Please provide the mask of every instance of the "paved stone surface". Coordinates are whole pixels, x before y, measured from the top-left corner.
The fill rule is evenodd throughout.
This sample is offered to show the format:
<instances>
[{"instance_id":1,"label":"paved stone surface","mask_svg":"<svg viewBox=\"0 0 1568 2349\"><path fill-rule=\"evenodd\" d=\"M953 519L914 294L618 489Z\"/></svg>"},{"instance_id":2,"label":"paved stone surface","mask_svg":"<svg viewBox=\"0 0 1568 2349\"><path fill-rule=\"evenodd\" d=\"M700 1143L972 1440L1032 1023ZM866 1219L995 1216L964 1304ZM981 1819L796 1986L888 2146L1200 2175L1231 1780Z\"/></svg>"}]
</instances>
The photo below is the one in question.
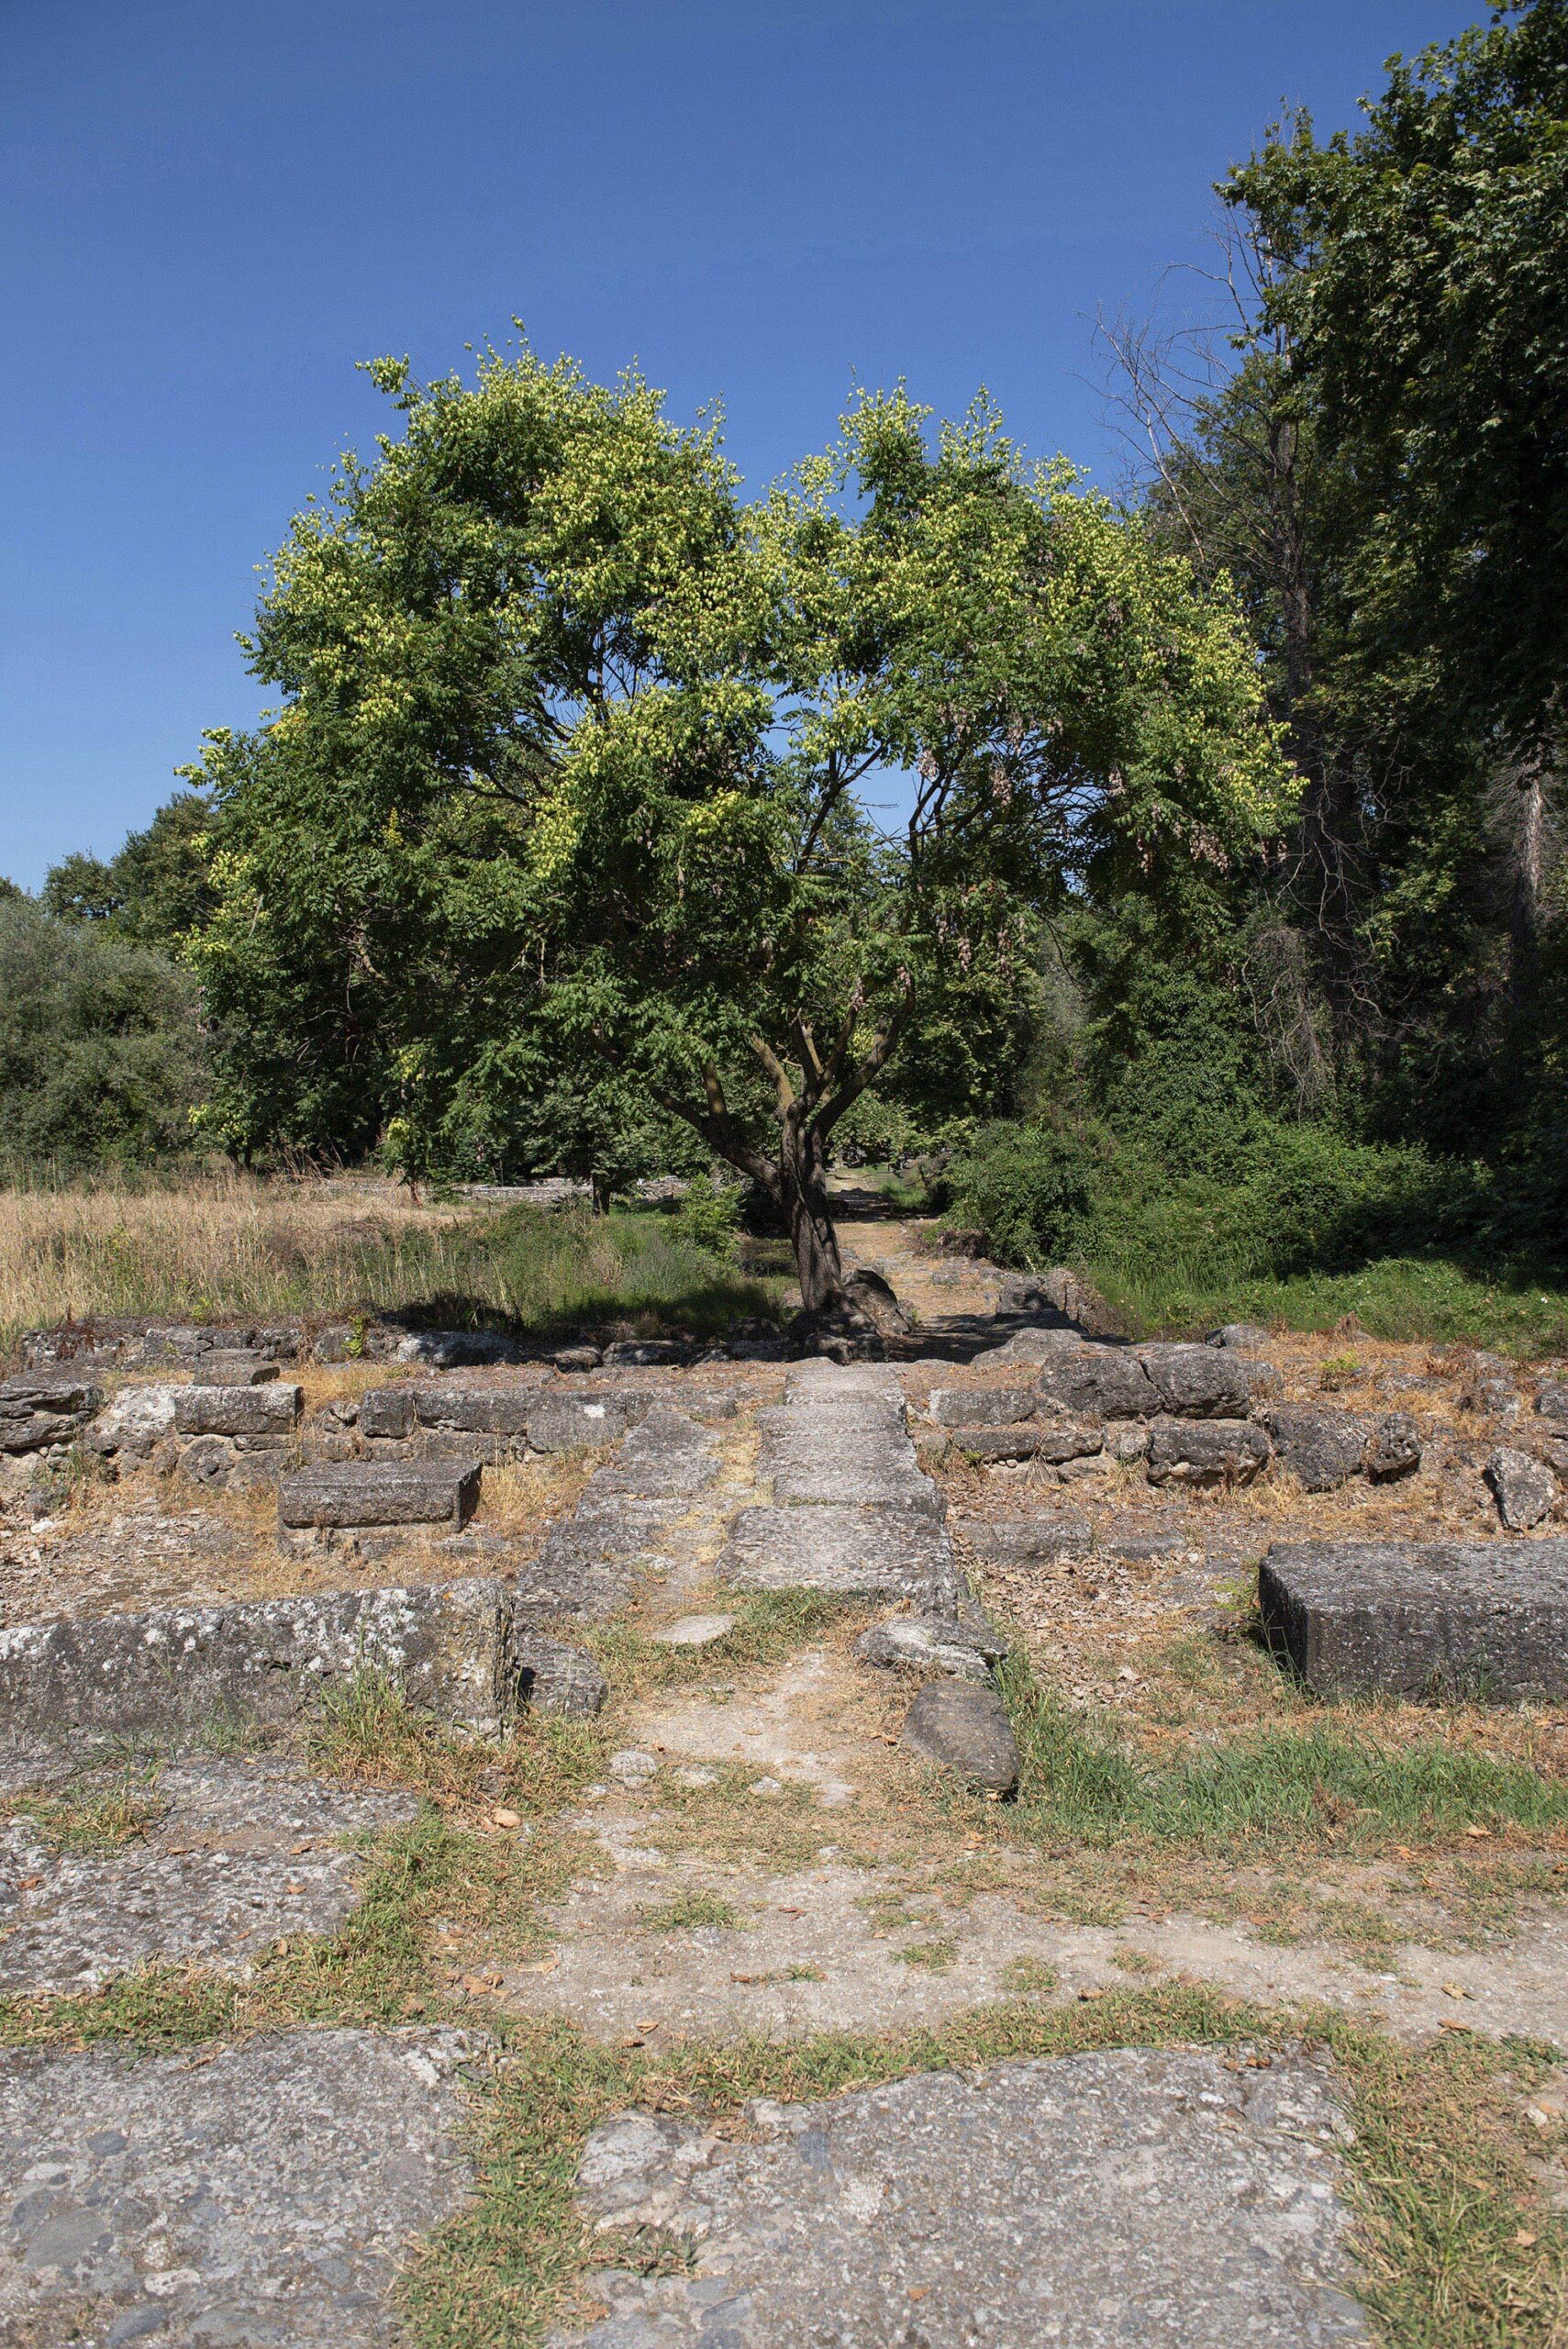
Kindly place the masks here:
<instances>
[{"instance_id":1,"label":"paved stone surface","mask_svg":"<svg viewBox=\"0 0 1568 2349\"><path fill-rule=\"evenodd\" d=\"M106 1852L61 1850L48 1831L50 1805L79 1805L126 1787L124 1773L97 1772L45 1786L38 1811L21 1809L0 1828L0 1984L7 1989L61 1993L84 1989L145 1964L191 1959L225 1972L240 1972L281 1934L333 1934L357 1904L361 1861L340 1846L343 1838L413 1818L418 1807L412 1795L350 1790L304 1776L275 1758L228 1759L188 1757L129 1777L129 1790L149 1813L144 1831Z\"/></svg>"},{"instance_id":2,"label":"paved stone surface","mask_svg":"<svg viewBox=\"0 0 1568 2349\"><path fill-rule=\"evenodd\" d=\"M733 1613L687 1614L664 1623L652 1635L658 1644L682 1648L699 1648L710 1645L724 1638L734 1627L737 1619Z\"/></svg>"},{"instance_id":3,"label":"paved stone surface","mask_svg":"<svg viewBox=\"0 0 1568 2349\"><path fill-rule=\"evenodd\" d=\"M737 1589L765 1590L806 1587L850 1597L941 1598L955 1578L951 1546L940 1524L930 1514L908 1508L829 1504L785 1508L751 1507L739 1511L716 1570L719 1580Z\"/></svg>"},{"instance_id":4,"label":"paved stone surface","mask_svg":"<svg viewBox=\"0 0 1568 2349\"><path fill-rule=\"evenodd\" d=\"M456 2031L392 2032L341 2030L254 2040L239 2046L137 2059L103 2048L80 2053L25 2052L0 2055L0 2338L39 2348L117 2349L135 2341L180 2349L370 2349L396 2336L389 2292L412 2235L437 2224L458 2206L471 2181L455 2143L464 2103L457 2068L480 2047Z\"/></svg>"},{"instance_id":5,"label":"paved stone surface","mask_svg":"<svg viewBox=\"0 0 1568 2349\"><path fill-rule=\"evenodd\" d=\"M919 1692L905 1721L900 1742L922 1758L951 1770L984 1792L1006 1797L1017 1789L1020 1759L1006 1710L995 1691L967 1680L935 1680Z\"/></svg>"},{"instance_id":6,"label":"paved stone surface","mask_svg":"<svg viewBox=\"0 0 1568 2349\"><path fill-rule=\"evenodd\" d=\"M1260 1568L1260 1606L1265 1634L1313 1688L1329 1694L1388 1690L1419 1697L1442 1688L1496 1701L1568 1696L1568 1539L1486 1543L1328 1542L1271 1546Z\"/></svg>"},{"instance_id":7,"label":"paved stone surface","mask_svg":"<svg viewBox=\"0 0 1568 2349\"><path fill-rule=\"evenodd\" d=\"M554 2336L614 2349L1026 2349L1054 2342L1077 2349L1122 2349L1132 2342L1175 2349L1299 2349L1370 2341L1345 2243L1346 2214L1338 2191L1341 2122L1327 2072L1306 2056L1277 2057L1262 2070L1208 2053L1134 2050L996 2065L974 2076L927 2075L811 2105L751 2107L760 2142L735 2144L674 2120L624 2113L592 2134L578 2180L585 2207L606 2230L662 2225L693 2243L694 2273L645 2278L607 2265L594 2285L610 2312L588 2330Z\"/></svg>"}]
</instances>

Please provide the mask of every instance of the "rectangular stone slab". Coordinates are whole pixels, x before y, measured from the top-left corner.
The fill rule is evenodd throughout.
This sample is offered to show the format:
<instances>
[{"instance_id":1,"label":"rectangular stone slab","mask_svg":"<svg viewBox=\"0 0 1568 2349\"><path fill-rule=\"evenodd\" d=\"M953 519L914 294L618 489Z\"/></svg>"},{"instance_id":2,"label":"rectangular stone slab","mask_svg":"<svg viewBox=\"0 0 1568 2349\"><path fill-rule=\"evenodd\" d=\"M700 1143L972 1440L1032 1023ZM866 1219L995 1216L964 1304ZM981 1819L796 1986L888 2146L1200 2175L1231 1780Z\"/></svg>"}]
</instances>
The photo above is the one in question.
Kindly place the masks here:
<instances>
[{"instance_id":1,"label":"rectangular stone slab","mask_svg":"<svg viewBox=\"0 0 1568 2349\"><path fill-rule=\"evenodd\" d=\"M738 1513L716 1569L717 1579L735 1588L756 1590L812 1588L847 1596L898 1596L950 1611L957 1575L947 1534L929 1514L899 1507L862 1507L828 1504L806 1507L751 1507Z\"/></svg>"},{"instance_id":2,"label":"rectangular stone slab","mask_svg":"<svg viewBox=\"0 0 1568 2349\"><path fill-rule=\"evenodd\" d=\"M1260 1609L1268 1641L1314 1690L1329 1695L1385 1691L1419 1697L1440 1690L1497 1702L1568 1697L1568 1539L1480 1543L1326 1542L1273 1545L1260 1569Z\"/></svg>"},{"instance_id":3,"label":"rectangular stone slab","mask_svg":"<svg viewBox=\"0 0 1568 2349\"><path fill-rule=\"evenodd\" d=\"M166 1736L227 1718L280 1724L311 1708L328 1685L363 1669L379 1670L404 1687L412 1705L447 1720L493 1734L513 1715L518 1699L510 1664L511 1602L507 1586L491 1577L289 1598L228 1606L202 1607L20 1625L0 1629L0 1733L17 1743L117 1735Z\"/></svg>"},{"instance_id":4,"label":"rectangular stone slab","mask_svg":"<svg viewBox=\"0 0 1568 2349\"><path fill-rule=\"evenodd\" d=\"M279 1521L281 1529L357 1529L406 1525L462 1526L472 1513L480 1489L481 1469L472 1460L457 1463L401 1460L329 1464L302 1470L279 1481Z\"/></svg>"},{"instance_id":5,"label":"rectangular stone slab","mask_svg":"<svg viewBox=\"0 0 1568 2349\"><path fill-rule=\"evenodd\" d=\"M287 1436L294 1432L301 1413L302 1389L297 1383L281 1381L261 1386L206 1386L195 1384L177 1392L174 1408L174 1429L183 1436L219 1435L231 1437Z\"/></svg>"}]
</instances>

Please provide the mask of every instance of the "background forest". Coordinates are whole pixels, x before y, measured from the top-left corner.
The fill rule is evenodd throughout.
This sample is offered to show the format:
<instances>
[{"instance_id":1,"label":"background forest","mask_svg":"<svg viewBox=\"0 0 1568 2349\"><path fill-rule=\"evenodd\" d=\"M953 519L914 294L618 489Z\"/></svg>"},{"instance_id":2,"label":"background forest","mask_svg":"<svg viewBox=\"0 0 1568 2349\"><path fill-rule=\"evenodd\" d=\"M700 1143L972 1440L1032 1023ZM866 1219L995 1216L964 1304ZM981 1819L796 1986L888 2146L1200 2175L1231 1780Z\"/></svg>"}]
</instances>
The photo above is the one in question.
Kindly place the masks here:
<instances>
[{"instance_id":1,"label":"background forest","mask_svg":"<svg viewBox=\"0 0 1568 2349\"><path fill-rule=\"evenodd\" d=\"M823 1143L837 1164L889 1163L1010 1263L1074 1259L1141 1319L1178 1322L1218 1299L1279 1304L1292 1282L1396 1324L1434 1328L1466 1281L1558 1291L1568 1237L1568 878L1562 818L1568 625L1568 6L1540 0L1391 72L1353 135L1284 120L1221 185L1222 224L1199 323L1171 333L1122 318L1101 326L1108 395L1125 422L1131 462L1114 515L1144 563L1179 565L1199 610L1240 607L1274 739L1296 781L1275 822L1188 831L1174 853L1058 856L1048 889L1009 866L1007 923L939 905L928 941L934 973ZM298 600L273 589L252 645L258 673L284 686L284 719L254 738L216 738L183 788L110 863L79 854L0 903L0 1109L10 1171L166 1165L217 1150L247 1164L384 1163L420 1180L516 1181L563 1170L612 1190L644 1174L704 1171L727 1151L614 1056L595 1063L583 1040L610 1020L582 954L547 1001L530 995L520 914L433 888L428 841L405 840L395 806L356 844L332 833L285 742L288 707L315 656ZM873 517L940 497L959 460L922 427L909 488L864 461L853 489ZM791 560L819 560L825 509L792 522ZM254 918L257 857L272 875L271 930ZM430 410L395 372L385 386L417 425ZM887 974L860 973L847 999L868 1005ZM966 495L995 459L967 453ZM378 889L404 925L366 912Z\"/></svg>"}]
</instances>

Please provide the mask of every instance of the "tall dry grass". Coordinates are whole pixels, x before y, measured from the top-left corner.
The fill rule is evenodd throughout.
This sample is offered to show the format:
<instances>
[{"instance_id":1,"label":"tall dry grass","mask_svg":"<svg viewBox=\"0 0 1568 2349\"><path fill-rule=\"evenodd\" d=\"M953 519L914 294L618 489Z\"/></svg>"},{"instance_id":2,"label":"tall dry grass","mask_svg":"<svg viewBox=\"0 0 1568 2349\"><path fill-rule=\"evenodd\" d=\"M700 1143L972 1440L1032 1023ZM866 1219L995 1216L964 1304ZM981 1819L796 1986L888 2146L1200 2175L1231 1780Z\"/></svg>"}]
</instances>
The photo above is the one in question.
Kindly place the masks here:
<instances>
[{"instance_id":1,"label":"tall dry grass","mask_svg":"<svg viewBox=\"0 0 1568 2349\"><path fill-rule=\"evenodd\" d=\"M672 1328L719 1330L733 1318L770 1312L784 1285L748 1279L692 1243L670 1218L651 1212L596 1219L584 1211L414 1203L406 1192L373 1179L269 1180L235 1172L190 1176L166 1187L106 1181L68 1186L0 1189L0 1353L14 1353L20 1333L32 1328L131 1316L207 1322L297 1315L333 1320L406 1308L449 1324L477 1322L538 1330L613 1321L637 1333Z\"/></svg>"},{"instance_id":2,"label":"tall dry grass","mask_svg":"<svg viewBox=\"0 0 1568 2349\"><path fill-rule=\"evenodd\" d=\"M371 1301L391 1304L439 1280L444 1242L462 1218L456 1208L417 1205L389 1184L368 1181L276 1182L233 1171L189 1177L164 1188L106 1180L76 1186L0 1190L0 1343L13 1343L20 1330L63 1321L150 1314L196 1320L272 1313L351 1313Z\"/></svg>"}]
</instances>

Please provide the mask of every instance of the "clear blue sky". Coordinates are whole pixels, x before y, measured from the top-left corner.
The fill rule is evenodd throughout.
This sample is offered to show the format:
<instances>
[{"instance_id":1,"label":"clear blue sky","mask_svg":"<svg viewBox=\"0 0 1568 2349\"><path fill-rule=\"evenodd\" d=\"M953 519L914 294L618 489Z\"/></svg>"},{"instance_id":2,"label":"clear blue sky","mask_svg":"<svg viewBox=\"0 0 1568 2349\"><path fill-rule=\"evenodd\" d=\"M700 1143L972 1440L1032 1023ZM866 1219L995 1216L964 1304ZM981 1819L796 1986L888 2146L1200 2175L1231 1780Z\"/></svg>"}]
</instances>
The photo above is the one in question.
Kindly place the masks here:
<instances>
[{"instance_id":1,"label":"clear blue sky","mask_svg":"<svg viewBox=\"0 0 1568 2349\"><path fill-rule=\"evenodd\" d=\"M951 410L984 381L1028 446L1107 470L1114 460L1088 346L1095 309L1149 308L1166 264L1198 255L1217 178L1285 98L1310 104L1322 127L1349 122L1388 53L1449 36L1485 10L1436 0L0 0L1 236L6 347L0 430L0 869L30 887L72 847L108 853L151 814L207 724L249 722L260 705L232 636L249 618L259 563L344 442L368 443L381 404L353 362L392 350L436 374L522 317L536 346L608 375L635 356L682 415L719 395L731 454L756 486L826 438L852 383L906 378L915 395Z\"/></svg>"}]
</instances>

